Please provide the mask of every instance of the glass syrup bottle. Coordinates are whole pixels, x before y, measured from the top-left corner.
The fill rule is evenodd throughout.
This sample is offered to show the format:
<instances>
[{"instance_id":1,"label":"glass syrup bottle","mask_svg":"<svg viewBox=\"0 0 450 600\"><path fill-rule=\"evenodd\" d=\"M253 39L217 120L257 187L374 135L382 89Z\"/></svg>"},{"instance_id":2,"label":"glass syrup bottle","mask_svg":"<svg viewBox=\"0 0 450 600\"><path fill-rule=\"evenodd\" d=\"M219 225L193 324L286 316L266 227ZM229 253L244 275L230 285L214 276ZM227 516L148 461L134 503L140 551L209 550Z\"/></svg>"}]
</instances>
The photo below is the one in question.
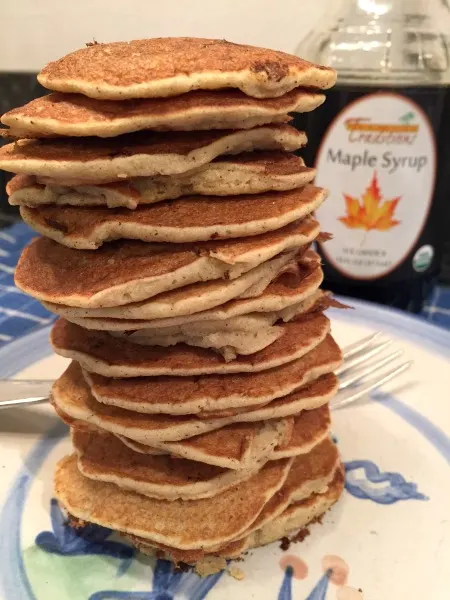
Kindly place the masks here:
<instances>
[{"instance_id":1,"label":"glass syrup bottle","mask_svg":"<svg viewBox=\"0 0 450 600\"><path fill-rule=\"evenodd\" d=\"M445 234L450 237L450 92L450 10L445 0L347 0L340 13L329 26L313 32L299 45L298 54L316 62L334 67L338 72L338 83L327 95L327 102L313 113L297 116L295 124L301 129L306 129L310 143L302 154L307 162L317 167L316 184L331 190L328 200L316 213L323 230L331 233L334 239L318 247L323 259L326 285L334 292L390 305L418 313L438 274Z\"/></svg>"}]
</instances>

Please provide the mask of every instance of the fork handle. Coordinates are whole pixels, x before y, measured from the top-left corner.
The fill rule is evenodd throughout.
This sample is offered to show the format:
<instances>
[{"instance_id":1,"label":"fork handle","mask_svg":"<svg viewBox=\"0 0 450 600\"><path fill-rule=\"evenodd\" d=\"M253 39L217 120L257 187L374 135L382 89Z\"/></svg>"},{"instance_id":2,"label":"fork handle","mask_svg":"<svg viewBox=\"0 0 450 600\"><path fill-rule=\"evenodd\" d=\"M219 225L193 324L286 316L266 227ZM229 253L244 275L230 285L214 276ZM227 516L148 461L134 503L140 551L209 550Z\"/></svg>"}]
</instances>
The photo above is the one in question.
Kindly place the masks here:
<instances>
[{"instance_id":1,"label":"fork handle","mask_svg":"<svg viewBox=\"0 0 450 600\"><path fill-rule=\"evenodd\" d=\"M0 408L4 408L13 406L40 403L48 401L53 381L47 380L20 380L6 379L0 381Z\"/></svg>"}]
</instances>

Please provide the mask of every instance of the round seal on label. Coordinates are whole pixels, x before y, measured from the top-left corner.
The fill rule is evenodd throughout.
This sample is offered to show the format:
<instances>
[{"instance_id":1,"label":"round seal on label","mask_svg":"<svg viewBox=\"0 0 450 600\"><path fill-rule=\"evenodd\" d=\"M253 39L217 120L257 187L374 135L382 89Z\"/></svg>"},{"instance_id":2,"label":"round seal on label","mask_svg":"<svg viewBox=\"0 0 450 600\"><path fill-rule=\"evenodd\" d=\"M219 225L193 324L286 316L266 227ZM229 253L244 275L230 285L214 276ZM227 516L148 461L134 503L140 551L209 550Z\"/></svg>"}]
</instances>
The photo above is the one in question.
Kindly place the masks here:
<instances>
[{"instance_id":1,"label":"round seal on label","mask_svg":"<svg viewBox=\"0 0 450 600\"><path fill-rule=\"evenodd\" d=\"M316 163L317 173L316 184L331 190L328 199L316 212L323 231L332 233L333 239L322 246L323 253L332 266L346 277L363 280L384 277L403 262L416 244L424 226L430 209L434 191L436 168L436 154L434 134L427 116L415 102L399 94L380 92L367 95L353 102L340 112L328 128L318 152Z\"/></svg>"},{"instance_id":2,"label":"round seal on label","mask_svg":"<svg viewBox=\"0 0 450 600\"><path fill-rule=\"evenodd\" d=\"M413 267L415 271L419 272L423 272L427 270L430 266L432 262L434 255L434 248L430 245L423 245L416 251L413 257L412 262Z\"/></svg>"}]
</instances>

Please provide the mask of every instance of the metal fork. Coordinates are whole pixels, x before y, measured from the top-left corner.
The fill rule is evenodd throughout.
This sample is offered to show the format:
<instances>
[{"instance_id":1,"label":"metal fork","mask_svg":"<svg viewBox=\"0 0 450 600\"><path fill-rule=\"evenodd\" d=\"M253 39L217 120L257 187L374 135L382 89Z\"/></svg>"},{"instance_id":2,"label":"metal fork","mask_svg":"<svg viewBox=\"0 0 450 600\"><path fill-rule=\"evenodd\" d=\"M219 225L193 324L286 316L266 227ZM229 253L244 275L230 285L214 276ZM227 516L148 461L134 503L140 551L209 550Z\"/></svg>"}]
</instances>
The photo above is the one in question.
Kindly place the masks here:
<instances>
[{"instance_id":1,"label":"metal fork","mask_svg":"<svg viewBox=\"0 0 450 600\"><path fill-rule=\"evenodd\" d=\"M331 409L337 409L352 403L406 371L411 365L413 361L401 362L397 361L404 351L400 349L385 353L392 345L392 340L384 339L380 333L375 333L343 349L344 360L342 365L336 372L340 379L339 391L330 404ZM47 402L53 381L49 380L24 380L2 379L0 383L0 408L4 408L22 405L37 404ZM386 370L387 365L391 368Z\"/></svg>"},{"instance_id":2,"label":"metal fork","mask_svg":"<svg viewBox=\"0 0 450 600\"><path fill-rule=\"evenodd\" d=\"M353 403L370 392L397 377L412 366L413 361L398 361L404 352L401 348L390 351L393 347L393 341L385 338L381 333L377 332L344 348L343 352L344 360L342 365L335 371L339 378L339 391L330 403L330 408L334 410Z\"/></svg>"}]
</instances>

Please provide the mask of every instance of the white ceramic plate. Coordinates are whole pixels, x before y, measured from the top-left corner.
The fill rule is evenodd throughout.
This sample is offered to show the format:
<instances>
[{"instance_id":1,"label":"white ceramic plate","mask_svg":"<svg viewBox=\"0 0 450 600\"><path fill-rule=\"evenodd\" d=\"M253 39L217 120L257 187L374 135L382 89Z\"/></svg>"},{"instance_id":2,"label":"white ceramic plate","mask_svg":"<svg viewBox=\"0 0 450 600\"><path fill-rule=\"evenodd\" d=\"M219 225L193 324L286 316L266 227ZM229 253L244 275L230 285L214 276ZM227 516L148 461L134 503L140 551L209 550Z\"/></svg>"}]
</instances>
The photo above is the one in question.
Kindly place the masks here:
<instances>
[{"instance_id":1,"label":"white ceramic plate","mask_svg":"<svg viewBox=\"0 0 450 600\"><path fill-rule=\"evenodd\" d=\"M346 465L346 489L342 499L322 521L310 528L311 535L283 553L277 544L251 552L239 566L246 575L240 583L225 573L202 580L192 573L172 573L166 561L155 562L133 554L132 550L103 528L91 527L79 538L65 525L57 505L52 499L52 472L56 461L70 448L65 429L47 406L5 410L0 413L1 474L0 488L0 600L201 600L207 596L215 600L291 600L449 600L450 594L450 333L402 313L352 301L355 311L331 311L334 335L343 346L378 329L391 335L405 350L406 357L416 361L410 371L362 404L335 412L333 429ZM52 355L47 340L48 330L39 331L0 350L0 377L54 378L63 370L66 361Z\"/></svg>"}]
</instances>

